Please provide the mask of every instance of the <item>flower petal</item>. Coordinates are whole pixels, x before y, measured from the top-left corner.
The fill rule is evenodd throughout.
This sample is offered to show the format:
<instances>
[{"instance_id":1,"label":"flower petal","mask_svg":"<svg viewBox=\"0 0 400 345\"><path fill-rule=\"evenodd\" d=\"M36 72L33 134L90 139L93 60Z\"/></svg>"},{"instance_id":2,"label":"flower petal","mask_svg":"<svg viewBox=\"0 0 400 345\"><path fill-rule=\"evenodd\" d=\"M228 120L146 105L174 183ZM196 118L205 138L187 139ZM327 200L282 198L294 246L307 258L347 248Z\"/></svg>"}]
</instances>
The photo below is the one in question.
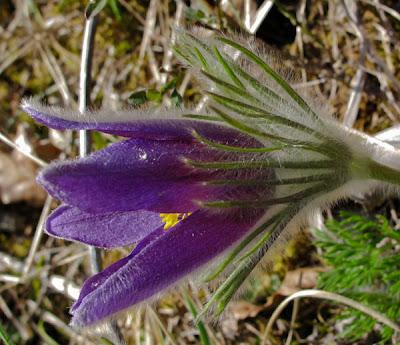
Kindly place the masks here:
<instances>
[{"instance_id":1,"label":"flower petal","mask_svg":"<svg viewBox=\"0 0 400 345\"><path fill-rule=\"evenodd\" d=\"M181 157L193 154L199 155L212 155L199 144L174 142L169 141L165 142L136 139L130 139L112 145L85 158L73 161L61 162L52 165L42 171L38 178L38 182L54 197L68 204L90 213L99 213L121 211L130 211L143 209L165 213L186 212L191 212L197 209L197 205L193 203L194 198L208 200L213 189L202 185L202 177L206 176L207 172L196 173L181 161Z\"/></svg>"},{"instance_id":2,"label":"flower petal","mask_svg":"<svg viewBox=\"0 0 400 345\"><path fill-rule=\"evenodd\" d=\"M195 211L198 207L197 200L208 201L214 200L224 192L229 192L232 196L236 187L216 186L204 185L204 181L217 177L218 172L214 170L201 169L197 170L190 167L182 161L182 157L208 161L213 160L218 161L229 158L229 155L213 150L203 144L177 141L159 141L133 138L114 144L85 158L76 160L56 163L43 170L38 177L38 182L54 197L69 205L74 206L88 213L102 213L120 211L146 210L164 213L185 213ZM239 174L235 170L221 173L231 175L235 178L240 178ZM227 143L235 141L235 137L222 142Z\"/></svg>"},{"instance_id":3,"label":"flower petal","mask_svg":"<svg viewBox=\"0 0 400 345\"><path fill-rule=\"evenodd\" d=\"M71 324L80 327L95 323L115 313L152 297L159 292L167 288L191 272L199 268L211 259L221 253L244 236L259 219L263 212L251 210L245 212L236 212L212 213L201 210L183 220L170 230L163 233L160 229L150 235L151 239L144 239L145 243L133 251L129 256L114 264L98 275L91 278L84 285L80 297L72 309L73 318Z\"/></svg>"},{"instance_id":4,"label":"flower petal","mask_svg":"<svg viewBox=\"0 0 400 345\"><path fill-rule=\"evenodd\" d=\"M148 245L159 238L159 237L164 235L166 232L162 226L147 236L141 241L137 244L131 253L127 256L117 261L105 269L101 272L90 277L85 281L80 293L79 297L76 301L71 308L71 312L72 312L79 307L85 297L95 290L96 288L102 284L111 276L115 273L126 264L129 263L130 259L144 249Z\"/></svg>"},{"instance_id":5,"label":"flower petal","mask_svg":"<svg viewBox=\"0 0 400 345\"><path fill-rule=\"evenodd\" d=\"M243 139L243 135L239 132L225 126L215 124L208 122L191 120L182 118L182 111L175 109L175 114L171 113L165 114L158 113L157 110L147 111L135 109L128 111L122 111L104 110L89 113L83 116L76 111L53 107L49 107L30 100L24 100L21 105L24 111L37 121L51 128L56 129L95 130L121 136L159 140L176 140L193 142L195 140L191 132L195 130L204 136L216 140L222 140L236 136Z\"/></svg>"},{"instance_id":6,"label":"flower petal","mask_svg":"<svg viewBox=\"0 0 400 345\"><path fill-rule=\"evenodd\" d=\"M99 214L94 214L86 213L77 208L66 205L62 205L53 212L47 220L46 227L47 234L65 239L72 240L99 247L110 248L125 246L139 241L152 232L163 225L160 215L157 213L141 210L128 212L118 212Z\"/></svg>"}]
</instances>

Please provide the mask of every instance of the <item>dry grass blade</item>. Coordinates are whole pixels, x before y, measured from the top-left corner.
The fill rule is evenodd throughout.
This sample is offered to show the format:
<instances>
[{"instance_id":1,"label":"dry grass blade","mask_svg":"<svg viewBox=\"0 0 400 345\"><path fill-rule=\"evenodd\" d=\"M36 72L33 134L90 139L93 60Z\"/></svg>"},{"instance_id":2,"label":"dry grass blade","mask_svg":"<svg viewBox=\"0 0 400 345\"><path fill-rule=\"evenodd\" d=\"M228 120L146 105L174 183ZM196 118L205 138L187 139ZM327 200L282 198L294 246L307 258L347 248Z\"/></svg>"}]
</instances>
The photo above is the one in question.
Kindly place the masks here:
<instances>
[{"instance_id":1,"label":"dry grass blade","mask_svg":"<svg viewBox=\"0 0 400 345\"><path fill-rule=\"evenodd\" d=\"M164 325L156 311L153 311L155 310L151 307L149 306L146 308L147 312L150 312L150 316L156 323L160 328L172 345L178 345L171 334L168 331Z\"/></svg>"},{"instance_id":2,"label":"dry grass blade","mask_svg":"<svg viewBox=\"0 0 400 345\"><path fill-rule=\"evenodd\" d=\"M45 221L50 212L51 204L53 199L49 196L47 196L46 200L41 213L35 232L26 262L22 272L23 277L28 273L31 268L34 261L34 257L37 251L44 231L44 227Z\"/></svg>"},{"instance_id":3,"label":"dry grass blade","mask_svg":"<svg viewBox=\"0 0 400 345\"><path fill-rule=\"evenodd\" d=\"M352 90L348 102L346 111L344 115L343 123L347 126L352 127L356 121L359 109L361 98L361 94L364 87L365 81L365 71L363 67L368 48L367 45L367 41L364 33L362 29L360 29L360 23L357 17L357 5L353 6L352 10L349 9L345 1L346 0L342 0L342 4L349 19L359 39L360 43L360 54L359 65L356 73L351 82Z\"/></svg>"},{"instance_id":4,"label":"dry grass blade","mask_svg":"<svg viewBox=\"0 0 400 345\"><path fill-rule=\"evenodd\" d=\"M54 55L46 44L42 45L39 41L37 44L39 49L39 51L46 66L63 98L66 105L73 103L73 98L69 91L67 83L60 67Z\"/></svg>"},{"instance_id":5,"label":"dry grass blade","mask_svg":"<svg viewBox=\"0 0 400 345\"><path fill-rule=\"evenodd\" d=\"M2 311L3 315L7 317L18 331L18 332L21 336L22 340L27 341L32 336L32 332L30 330L28 326L20 322L13 314L13 313L8 306L0 294L0 308Z\"/></svg>"},{"instance_id":6,"label":"dry grass blade","mask_svg":"<svg viewBox=\"0 0 400 345\"><path fill-rule=\"evenodd\" d=\"M4 59L0 65L0 75L7 68L17 60L23 57L30 52L33 44L32 40L27 42L22 42L22 47L8 54Z\"/></svg>"},{"instance_id":7,"label":"dry grass blade","mask_svg":"<svg viewBox=\"0 0 400 345\"><path fill-rule=\"evenodd\" d=\"M251 25L248 30L250 34L255 34L266 17L270 11L273 5L274 0L265 0L259 8L256 13L253 19L253 21Z\"/></svg>"},{"instance_id":8,"label":"dry grass blade","mask_svg":"<svg viewBox=\"0 0 400 345\"><path fill-rule=\"evenodd\" d=\"M143 36L141 43L139 55L139 60L135 68L135 73L138 73L143 63L144 58L151 40L152 34L154 31L154 27L156 23L157 10L157 6L160 0L151 0L148 8L146 18L144 31Z\"/></svg>"},{"instance_id":9,"label":"dry grass blade","mask_svg":"<svg viewBox=\"0 0 400 345\"><path fill-rule=\"evenodd\" d=\"M361 1L376 7L384 11L390 15L398 21L400 21L400 13L390 7L380 3L378 0L359 0Z\"/></svg>"},{"instance_id":10,"label":"dry grass blade","mask_svg":"<svg viewBox=\"0 0 400 345\"><path fill-rule=\"evenodd\" d=\"M27 151L24 147L22 147L15 143L7 137L4 134L0 133L0 141L4 143L10 147L16 150L33 161L37 164L42 167L46 167L48 164L44 161L36 156Z\"/></svg>"}]
</instances>

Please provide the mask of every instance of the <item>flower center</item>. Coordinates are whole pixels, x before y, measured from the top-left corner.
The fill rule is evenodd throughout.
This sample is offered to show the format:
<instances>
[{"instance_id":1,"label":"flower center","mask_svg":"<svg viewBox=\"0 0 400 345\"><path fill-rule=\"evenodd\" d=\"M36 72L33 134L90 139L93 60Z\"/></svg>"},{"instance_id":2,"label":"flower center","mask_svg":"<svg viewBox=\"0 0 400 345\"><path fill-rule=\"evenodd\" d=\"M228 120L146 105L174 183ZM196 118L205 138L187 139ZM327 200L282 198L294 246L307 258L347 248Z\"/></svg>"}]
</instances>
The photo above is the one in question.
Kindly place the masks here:
<instances>
[{"instance_id":1,"label":"flower center","mask_svg":"<svg viewBox=\"0 0 400 345\"><path fill-rule=\"evenodd\" d=\"M164 225L164 230L168 230L173 227L177 224L182 220L188 217L192 213L160 213L160 216Z\"/></svg>"}]
</instances>

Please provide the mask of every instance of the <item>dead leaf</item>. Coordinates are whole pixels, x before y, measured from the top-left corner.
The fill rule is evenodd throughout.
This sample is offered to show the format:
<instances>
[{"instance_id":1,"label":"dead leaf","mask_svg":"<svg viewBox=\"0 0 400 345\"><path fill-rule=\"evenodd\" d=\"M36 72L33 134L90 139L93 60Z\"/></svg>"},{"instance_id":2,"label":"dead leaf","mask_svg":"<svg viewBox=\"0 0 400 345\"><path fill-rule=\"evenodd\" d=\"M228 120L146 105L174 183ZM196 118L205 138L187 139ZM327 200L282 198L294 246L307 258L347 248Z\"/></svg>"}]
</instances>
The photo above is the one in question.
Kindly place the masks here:
<instances>
[{"instance_id":1,"label":"dead leaf","mask_svg":"<svg viewBox=\"0 0 400 345\"><path fill-rule=\"evenodd\" d=\"M326 268L320 267L308 267L304 268L301 268L290 271L287 272L281 286L276 293L284 296L288 296L300 290L305 289L310 289L316 287L319 273L326 271Z\"/></svg>"},{"instance_id":2,"label":"dead leaf","mask_svg":"<svg viewBox=\"0 0 400 345\"><path fill-rule=\"evenodd\" d=\"M0 152L0 198L2 203L5 204L22 201L26 201L38 203L42 203L46 196L45 192L36 182L36 167L31 161L19 154L11 153L12 154L7 154Z\"/></svg>"},{"instance_id":3,"label":"dead leaf","mask_svg":"<svg viewBox=\"0 0 400 345\"><path fill-rule=\"evenodd\" d=\"M230 311L235 319L239 320L243 320L249 317L253 317L257 316L259 312L263 309L263 307L255 305L249 302L245 301L239 301L235 302L232 302L230 307Z\"/></svg>"}]
</instances>

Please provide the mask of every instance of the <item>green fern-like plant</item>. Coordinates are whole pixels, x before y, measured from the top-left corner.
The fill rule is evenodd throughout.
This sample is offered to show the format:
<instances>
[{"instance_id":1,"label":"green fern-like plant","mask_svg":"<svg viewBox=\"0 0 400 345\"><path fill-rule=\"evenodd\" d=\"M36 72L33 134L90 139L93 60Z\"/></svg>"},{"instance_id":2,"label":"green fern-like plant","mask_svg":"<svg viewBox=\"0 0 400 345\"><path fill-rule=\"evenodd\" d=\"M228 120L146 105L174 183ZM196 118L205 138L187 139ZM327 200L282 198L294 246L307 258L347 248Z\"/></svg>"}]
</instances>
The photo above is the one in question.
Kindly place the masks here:
<instances>
[{"instance_id":1,"label":"green fern-like plant","mask_svg":"<svg viewBox=\"0 0 400 345\"><path fill-rule=\"evenodd\" d=\"M340 220L329 220L326 224L328 231L316 231L316 245L322 249L324 259L331 270L320 275L318 285L322 289L344 295L368 306L384 314L397 323L400 319L400 232L392 228L386 218L380 215L373 219L343 211L339 216ZM344 309L338 317L342 319L349 319L353 321L344 329L343 337L355 341L375 329L376 320L358 311L351 309ZM381 326L379 330L381 339L380 344L387 344L393 335L393 330L388 327Z\"/></svg>"}]
</instances>

